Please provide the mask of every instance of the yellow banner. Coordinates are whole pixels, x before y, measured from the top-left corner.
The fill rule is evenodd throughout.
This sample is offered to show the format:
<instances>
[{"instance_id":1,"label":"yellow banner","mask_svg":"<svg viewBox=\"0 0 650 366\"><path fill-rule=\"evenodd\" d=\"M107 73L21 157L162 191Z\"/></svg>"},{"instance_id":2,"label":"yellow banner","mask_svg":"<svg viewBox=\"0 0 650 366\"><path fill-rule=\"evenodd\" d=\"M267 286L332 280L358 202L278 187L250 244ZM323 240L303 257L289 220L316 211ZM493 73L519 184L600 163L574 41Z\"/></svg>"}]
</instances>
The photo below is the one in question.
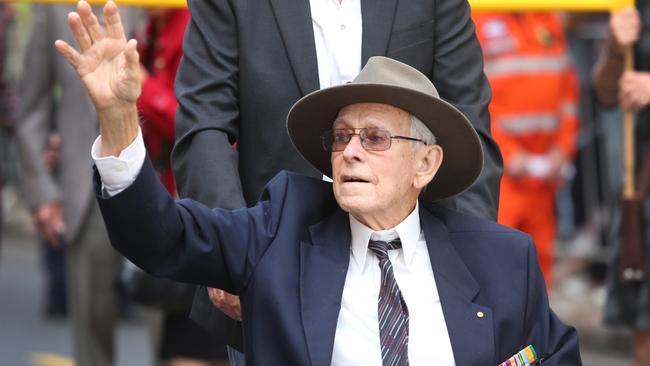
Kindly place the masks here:
<instances>
[{"instance_id":1,"label":"yellow banner","mask_svg":"<svg viewBox=\"0 0 650 366\"><path fill-rule=\"evenodd\" d=\"M607 11L616 10L634 4L634 0L468 0L474 10L505 11ZM127 5L151 7L186 7L186 0L117 0L118 5ZM77 0L0 0L0 2L27 2L50 3L75 3ZM105 0L88 0L93 4L102 4L106 2Z\"/></svg>"},{"instance_id":2,"label":"yellow banner","mask_svg":"<svg viewBox=\"0 0 650 366\"><path fill-rule=\"evenodd\" d=\"M617 10L626 6L634 5L634 0L469 0L473 10L479 10L502 11L577 11L592 12Z\"/></svg>"},{"instance_id":3,"label":"yellow banner","mask_svg":"<svg viewBox=\"0 0 650 366\"><path fill-rule=\"evenodd\" d=\"M113 0L119 5L125 5L149 7L160 7L179 8L186 7L186 0ZM0 0L0 2L9 2L32 3L60 4L67 3L76 3L78 0ZM90 4L97 5L102 5L106 3L106 0L87 0Z\"/></svg>"}]
</instances>

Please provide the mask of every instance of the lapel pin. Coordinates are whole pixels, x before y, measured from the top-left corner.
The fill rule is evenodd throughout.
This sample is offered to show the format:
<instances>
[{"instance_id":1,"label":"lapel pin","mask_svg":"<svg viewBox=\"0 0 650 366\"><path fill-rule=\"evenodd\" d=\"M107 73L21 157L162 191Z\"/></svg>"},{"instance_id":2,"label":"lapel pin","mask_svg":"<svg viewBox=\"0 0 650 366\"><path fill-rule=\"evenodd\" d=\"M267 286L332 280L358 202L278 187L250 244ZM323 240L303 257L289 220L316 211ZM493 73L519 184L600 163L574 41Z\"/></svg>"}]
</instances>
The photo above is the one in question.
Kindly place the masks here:
<instances>
[{"instance_id":1,"label":"lapel pin","mask_svg":"<svg viewBox=\"0 0 650 366\"><path fill-rule=\"evenodd\" d=\"M484 318L485 314L481 311L480 311L476 313L476 316L479 318Z\"/></svg>"}]
</instances>

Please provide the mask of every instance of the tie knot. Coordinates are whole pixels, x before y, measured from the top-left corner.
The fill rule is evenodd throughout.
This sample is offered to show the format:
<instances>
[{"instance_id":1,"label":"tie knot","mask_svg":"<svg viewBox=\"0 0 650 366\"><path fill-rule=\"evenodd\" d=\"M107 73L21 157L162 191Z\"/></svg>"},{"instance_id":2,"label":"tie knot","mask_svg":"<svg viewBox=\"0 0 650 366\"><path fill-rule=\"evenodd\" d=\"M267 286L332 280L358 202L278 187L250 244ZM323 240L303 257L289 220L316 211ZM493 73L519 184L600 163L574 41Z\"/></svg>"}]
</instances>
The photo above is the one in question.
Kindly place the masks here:
<instances>
[{"instance_id":1,"label":"tie knot","mask_svg":"<svg viewBox=\"0 0 650 366\"><path fill-rule=\"evenodd\" d=\"M370 240L368 247L380 260L388 258L388 250L399 249L402 247L400 238L398 238L389 242L385 241L375 240Z\"/></svg>"}]
</instances>

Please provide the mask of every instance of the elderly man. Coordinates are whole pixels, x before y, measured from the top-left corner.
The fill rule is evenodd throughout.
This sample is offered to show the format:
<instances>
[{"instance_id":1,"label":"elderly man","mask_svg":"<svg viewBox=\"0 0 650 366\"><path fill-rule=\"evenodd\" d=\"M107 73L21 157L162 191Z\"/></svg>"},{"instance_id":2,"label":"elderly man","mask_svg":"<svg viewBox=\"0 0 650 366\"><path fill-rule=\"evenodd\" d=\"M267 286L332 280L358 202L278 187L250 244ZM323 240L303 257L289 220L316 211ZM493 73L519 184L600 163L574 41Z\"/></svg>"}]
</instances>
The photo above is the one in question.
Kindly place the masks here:
<instances>
[{"instance_id":1,"label":"elderly man","mask_svg":"<svg viewBox=\"0 0 650 366\"><path fill-rule=\"evenodd\" d=\"M136 43L125 39L114 3L105 5L107 28L105 34L91 14L71 13L69 20L82 52L59 40L55 46L78 71L98 111L101 133L92 150L99 173L96 177L100 205L114 246L134 262L155 275L222 288L241 296L247 364L256 365L496 365L531 344L547 365L581 365L575 330L562 324L550 310L534 247L527 235L481 219L466 216L430 202L461 193L478 177L482 164L481 146L471 125L457 109L440 99L434 86L424 75L404 64L382 57L373 57L352 83L315 92L298 101L288 116L288 129L291 140L304 157L324 174L333 177L333 184L291 173L281 173L269 183L257 206L232 211L208 208L192 200L174 201L160 184L144 152L135 105L140 89ZM532 364L536 357L530 349L518 355Z\"/></svg>"}]
</instances>

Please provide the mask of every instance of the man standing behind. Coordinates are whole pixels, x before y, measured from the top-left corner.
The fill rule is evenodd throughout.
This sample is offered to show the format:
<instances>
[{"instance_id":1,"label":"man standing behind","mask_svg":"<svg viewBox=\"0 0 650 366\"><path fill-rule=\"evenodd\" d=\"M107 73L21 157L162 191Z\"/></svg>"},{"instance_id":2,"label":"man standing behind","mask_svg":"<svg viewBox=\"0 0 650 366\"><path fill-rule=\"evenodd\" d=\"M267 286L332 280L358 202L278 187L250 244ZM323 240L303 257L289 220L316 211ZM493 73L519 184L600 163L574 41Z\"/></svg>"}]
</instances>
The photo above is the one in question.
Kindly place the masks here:
<instances>
[{"instance_id":1,"label":"man standing behind","mask_svg":"<svg viewBox=\"0 0 650 366\"><path fill-rule=\"evenodd\" d=\"M32 26L24 60L24 72L19 88L20 102L16 135L24 182L23 187L25 195L33 210L34 221L42 238L53 245L66 245L66 261L68 304L72 322L75 358L79 366L108 366L114 364L114 330L117 323L118 302L115 283L121 258L111 247L92 192L92 160L87 157L87 153L98 130L95 124L96 114L74 69L58 56L52 45L57 39L73 40L73 33L65 22L68 12L75 10L74 6L35 5L32 10ZM42 156L52 124L61 136L61 148L57 179L50 172ZM125 8L123 12L125 29L131 30L136 20L136 10ZM100 20L93 16L89 19Z\"/></svg>"},{"instance_id":2,"label":"man standing behind","mask_svg":"<svg viewBox=\"0 0 650 366\"><path fill-rule=\"evenodd\" d=\"M174 96L174 83L176 72L182 56L182 43L184 31L190 16L186 9L149 8L147 12L149 16L144 33L139 39L139 52L141 56L142 92L137 103L147 153L153 162L161 181L172 196L177 197L175 184L171 170L170 154L174 141L174 116L178 105ZM162 331L160 337L159 356L167 366L218 366L226 363L225 346L219 347L219 337L206 331L188 318L189 306L176 308L164 308ZM162 290L157 294L163 302L190 304L196 287L186 284L174 283L175 293L167 293ZM161 279L152 279L152 281L169 281Z\"/></svg>"},{"instance_id":3,"label":"man standing behind","mask_svg":"<svg viewBox=\"0 0 650 366\"><path fill-rule=\"evenodd\" d=\"M477 183L465 193L446 203L451 207L496 221L499 183L502 162L498 149L491 138L487 106L490 99L490 89L483 73L480 49L470 17L470 9L466 0L414 0L410 1L312 0L308 1L274 0L253 5L248 2L189 0L188 5L192 15L185 38L184 57L179 70L176 87L179 106L176 122L176 142L172 161L180 196L196 199L210 207L235 208L253 204L258 198L266 182L278 172L285 169L317 177L322 176L297 154L286 133L285 118L291 105L303 96L317 89L350 82L372 55L385 55L415 67L432 80L439 89L442 97L454 104L469 117L483 144L485 160L483 172ZM210 319L222 324L224 318L214 310L205 296L195 301L193 318L204 325Z\"/></svg>"}]
</instances>

